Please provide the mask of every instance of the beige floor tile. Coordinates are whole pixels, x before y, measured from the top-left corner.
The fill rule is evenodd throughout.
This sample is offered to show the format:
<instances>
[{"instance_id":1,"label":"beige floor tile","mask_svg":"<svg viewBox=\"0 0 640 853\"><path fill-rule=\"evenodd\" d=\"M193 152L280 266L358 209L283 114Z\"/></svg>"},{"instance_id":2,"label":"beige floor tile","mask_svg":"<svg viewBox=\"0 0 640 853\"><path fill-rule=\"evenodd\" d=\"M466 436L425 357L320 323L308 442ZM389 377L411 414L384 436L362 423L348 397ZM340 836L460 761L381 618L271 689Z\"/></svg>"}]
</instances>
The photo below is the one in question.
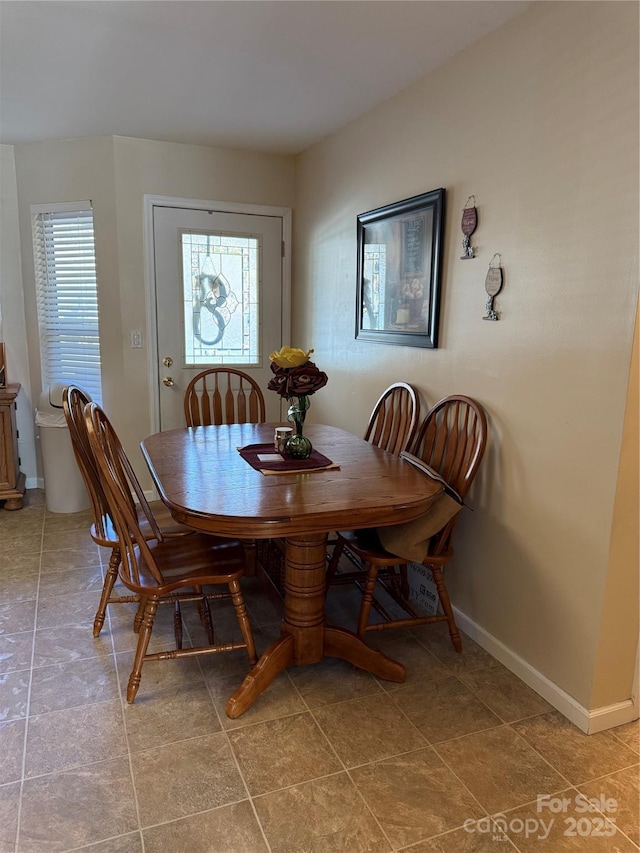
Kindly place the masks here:
<instances>
[{"instance_id":1,"label":"beige floor tile","mask_svg":"<svg viewBox=\"0 0 640 853\"><path fill-rule=\"evenodd\" d=\"M368 635L367 640L371 646L378 649L388 657L403 664L406 669L406 677L403 683L379 680L386 691L394 691L404 686L418 684L437 677L447 674L447 670L439 660L411 635L397 637L397 632L394 631L392 636L390 632L384 632L379 635Z\"/></svg>"},{"instance_id":2,"label":"beige floor tile","mask_svg":"<svg viewBox=\"0 0 640 853\"><path fill-rule=\"evenodd\" d=\"M136 697L136 702L125 707L124 716L130 749L135 752L171 743L188 738L198 737L220 731L221 727L213 702L204 683L183 684L157 691L152 697Z\"/></svg>"},{"instance_id":3,"label":"beige floor tile","mask_svg":"<svg viewBox=\"0 0 640 853\"><path fill-rule=\"evenodd\" d=\"M464 684L468 687L505 722L511 722L535 715L552 711L552 706L530 688L516 676L503 666L494 666L469 673L461 673L460 677Z\"/></svg>"},{"instance_id":4,"label":"beige floor tile","mask_svg":"<svg viewBox=\"0 0 640 853\"><path fill-rule=\"evenodd\" d=\"M346 767L353 767L425 747L428 741L404 718L391 698L386 693L349 701L316 710L313 715Z\"/></svg>"},{"instance_id":5,"label":"beige floor tile","mask_svg":"<svg viewBox=\"0 0 640 853\"><path fill-rule=\"evenodd\" d=\"M39 520L41 527L44 520L44 516L45 510L43 506L27 506L24 500L20 512L13 510L8 510L0 509L0 530L4 533L5 530L12 530L16 528L23 529Z\"/></svg>"},{"instance_id":6,"label":"beige floor tile","mask_svg":"<svg viewBox=\"0 0 640 853\"><path fill-rule=\"evenodd\" d=\"M118 700L51 712L30 718L27 738L25 778L41 775L123 756L127 754L127 749L121 704Z\"/></svg>"},{"instance_id":7,"label":"beige floor tile","mask_svg":"<svg viewBox=\"0 0 640 853\"><path fill-rule=\"evenodd\" d=\"M0 605L0 635L7 634L13 634L33 630L35 622L36 600L27 600L13 603Z\"/></svg>"},{"instance_id":8,"label":"beige floor tile","mask_svg":"<svg viewBox=\"0 0 640 853\"><path fill-rule=\"evenodd\" d=\"M71 849L130 832L138 828L128 759L124 758L106 761L88 766L27 780L24 782L21 813L19 853L52 853Z\"/></svg>"},{"instance_id":9,"label":"beige floor tile","mask_svg":"<svg viewBox=\"0 0 640 853\"><path fill-rule=\"evenodd\" d=\"M22 719L0 724L0 777L0 786L22 779L22 770L26 721Z\"/></svg>"},{"instance_id":10,"label":"beige floor tile","mask_svg":"<svg viewBox=\"0 0 640 853\"><path fill-rule=\"evenodd\" d=\"M55 550L42 552L41 573L49 573L64 572L75 569L100 566L100 556L97 547L92 543L87 547L82 547L74 549L70 547L63 550Z\"/></svg>"},{"instance_id":11,"label":"beige floor tile","mask_svg":"<svg viewBox=\"0 0 640 853\"><path fill-rule=\"evenodd\" d=\"M92 512L88 509L80 512L72 513L53 513L45 509L44 516L46 533L57 532L64 532L74 530L88 530L93 522Z\"/></svg>"},{"instance_id":12,"label":"beige floor tile","mask_svg":"<svg viewBox=\"0 0 640 853\"><path fill-rule=\"evenodd\" d=\"M133 754L132 764L142 826L146 827L194 814L246 798L246 791L239 774L226 737L222 732Z\"/></svg>"},{"instance_id":13,"label":"beige floor tile","mask_svg":"<svg viewBox=\"0 0 640 853\"><path fill-rule=\"evenodd\" d=\"M42 534L35 534L13 535L10 533L2 536L2 548L4 555L12 560L18 557L23 557L31 556L36 553L40 553L42 541Z\"/></svg>"},{"instance_id":14,"label":"beige floor tile","mask_svg":"<svg viewBox=\"0 0 640 853\"><path fill-rule=\"evenodd\" d=\"M260 723L229 732L229 737L242 773L252 796L297 784L342 770L341 765L309 712Z\"/></svg>"},{"instance_id":15,"label":"beige floor tile","mask_svg":"<svg viewBox=\"0 0 640 853\"><path fill-rule=\"evenodd\" d=\"M565 810L555 814L545 810L539 810L536 803L505 813L502 824L508 835L521 853L613 853L637 853L638 848L616 829L615 824L608 822L601 814L576 812L575 807L575 791L567 791L560 795L570 801Z\"/></svg>"},{"instance_id":16,"label":"beige floor tile","mask_svg":"<svg viewBox=\"0 0 640 853\"><path fill-rule=\"evenodd\" d=\"M99 601L99 591L97 592L87 592L65 595L53 595L39 599L37 611L37 629L48 628L65 625L86 624L92 624Z\"/></svg>"},{"instance_id":17,"label":"beige floor tile","mask_svg":"<svg viewBox=\"0 0 640 853\"><path fill-rule=\"evenodd\" d=\"M28 669L31 665L34 632L29 630L21 633L0 635L0 672L5 672L24 669Z\"/></svg>"},{"instance_id":18,"label":"beige floor tile","mask_svg":"<svg viewBox=\"0 0 640 853\"><path fill-rule=\"evenodd\" d=\"M177 853L182 850L191 853L266 853L267 849L262 833L249 802L244 801L147 829L143 831L146 853Z\"/></svg>"},{"instance_id":19,"label":"beige floor tile","mask_svg":"<svg viewBox=\"0 0 640 853\"><path fill-rule=\"evenodd\" d=\"M143 850L141 836L139 832L135 832L113 838L81 848L82 853L142 853Z\"/></svg>"},{"instance_id":20,"label":"beige floor tile","mask_svg":"<svg viewBox=\"0 0 640 853\"><path fill-rule=\"evenodd\" d=\"M19 782L0 786L0 849L1 853L14 853L17 833L20 800L21 786Z\"/></svg>"},{"instance_id":21,"label":"beige floor tile","mask_svg":"<svg viewBox=\"0 0 640 853\"><path fill-rule=\"evenodd\" d=\"M515 853L516 849L508 839L500 840L489 833L480 833L475 830L462 828L438 837L421 842L406 849L406 853Z\"/></svg>"},{"instance_id":22,"label":"beige floor tile","mask_svg":"<svg viewBox=\"0 0 640 853\"><path fill-rule=\"evenodd\" d=\"M52 711L96 703L118 698L118 688L113 656L104 657L81 660L44 667L33 670L30 710L32 716L38 715Z\"/></svg>"},{"instance_id":23,"label":"beige floor tile","mask_svg":"<svg viewBox=\"0 0 640 853\"><path fill-rule=\"evenodd\" d=\"M141 682L135 701L151 701L165 690L177 689L194 684L205 684L197 659L193 658L183 658L172 660L149 661L143 665ZM125 694L134 660L134 655L131 651L116 655L116 664L123 694Z\"/></svg>"},{"instance_id":24,"label":"beige floor tile","mask_svg":"<svg viewBox=\"0 0 640 853\"><path fill-rule=\"evenodd\" d=\"M44 515L42 509L37 509L27 513L23 512L19 513L11 511L0 513L0 534L4 540L17 536L42 536Z\"/></svg>"},{"instance_id":25,"label":"beige floor tile","mask_svg":"<svg viewBox=\"0 0 640 853\"><path fill-rule=\"evenodd\" d=\"M289 676L310 710L355 698L382 693L382 689L375 678L371 674L357 668L341 660L328 658L317 664L290 668Z\"/></svg>"},{"instance_id":26,"label":"beige floor tile","mask_svg":"<svg viewBox=\"0 0 640 853\"><path fill-rule=\"evenodd\" d=\"M95 598L96 608L98 603L103 585L102 570L98 564L88 567L66 569L65 571L43 573L40 579L39 590L40 599L51 596L69 596L80 593L92 593Z\"/></svg>"},{"instance_id":27,"label":"beige floor tile","mask_svg":"<svg viewBox=\"0 0 640 853\"><path fill-rule=\"evenodd\" d=\"M203 656L198 659L206 681L208 682L235 676L239 685L249 670L248 657L246 651L241 649L231 652ZM273 640L273 634L267 634L261 629L255 629L254 634L254 640L259 654L267 648Z\"/></svg>"},{"instance_id":28,"label":"beige floor tile","mask_svg":"<svg viewBox=\"0 0 640 853\"><path fill-rule=\"evenodd\" d=\"M26 670L0 673L0 722L26 717L30 678L30 672Z\"/></svg>"},{"instance_id":29,"label":"beige floor tile","mask_svg":"<svg viewBox=\"0 0 640 853\"><path fill-rule=\"evenodd\" d=\"M535 799L538 793L553 792L566 788L566 781L508 726L504 726L473 734L435 746L438 753L484 807L491 813L506 810Z\"/></svg>"},{"instance_id":30,"label":"beige floor tile","mask_svg":"<svg viewBox=\"0 0 640 853\"><path fill-rule=\"evenodd\" d=\"M640 754L640 719L612 729L609 731L618 739L625 743L631 749L638 754Z\"/></svg>"},{"instance_id":31,"label":"beige floor tile","mask_svg":"<svg viewBox=\"0 0 640 853\"><path fill-rule=\"evenodd\" d=\"M107 619L100 635L104 634L112 637L116 653L123 652L132 652L136 649L139 637L133 630L134 620L138 607L137 603L113 603L107 607ZM176 644L172 608L166 604L158 608L149 645L149 652L156 652L176 649ZM183 629L183 648L189 648L192 644L188 632ZM96 600L96 609L99 604Z\"/></svg>"},{"instance_id":32,"label":"beige floor tile","mask_svg":"<svg viewBox=\"0 0 640 853\"><path fill-rule=\"evenodd\" d=\"M107 607L107 617L99 637L111 638L116 653L133 652L136 648L138 641L138 634L134 633L133 622L137 609L137 605L128 603L122 604L112 604ZM158 626L154 626L148 651L159 651L175 647L175 639L172 627L168 628ZM192 645L186 636L183 643L184 648ZM99 604L96 600L96 609Z\"/></svg>"},{"instance_id":33,"label":"beige floor tile","mask_svg":"<svg viewBox=\"0 0 640 853\"><path fill-rule=\"evenodd\" d=\"M92 623L82 624L66 625L35 630L35 647L33 663L34 668L73 661L86 658L101 657L112 654L112 646L110 637L108 632L102 632L98 638L94 638L92 632Z\"/></svg>"},{"instance_id":34,"label":"beige floor tile","mask_svg":"<svg viewBox=\"0 0 640 853\"><path fill-rule=\"evenodd\" d=\"M87 550L88 554L97 554L97 547L91 538L88 525L78 529L73 529L66 531L49 530L46 526L43 536L42 546L43 552L63 552L69 550ZM61 559L65 559L61 553Z\"/></svg>"},{"instance_id":35,"label":"beige floor tile","mask_svg":"<svg viewBox=\"0 0 640 853\"><path fill-rule=\"evenodd\" d=\"M38 571L27 574L23 574L20 569L10 568L0 571L0 596L3 604L8 604L19 601L23 601L36 598L38 587Z\"/></svg>"},{"instance_id":36,"label":"beige floor tile","mask_svg":"<svg viewBox=\"0 0 640 853\"><path fill-rule=\"evenodd\" d=\"M218 679L209 678L207 684L214 701L224 729L231 730L289 715L297 714L306 710L306 706L291 682L287 672L280 673L268 687L246 711L238 719L231 719L226 716L225 707L229 698L241 684L248 670L241 674Z\"/></svg>"},{"instance_id":37,"label":"beige floor tile","mask_svg":"<svg viewBox=\"0 0 640 853\"><path fill-rule=\"evenodd\" d=\"M16 555L12 553L9 548L2 547L0 554L0 588L5 580L3 579L25 577L29 575L38 574L40 565L40 552L39 548L31 553Z\"/></svg>"},{"instance_id":38,"label":"beige floor tile","mask_svg":"<svg viewBox=\"0 0 640 853\"><path fill-rule=\"evenodd\" d=\"M273 853L302 853L309 851L320 853L386 853L391 847L351 781L344 772L255 798L254 804Z\"/></svg>"},{"instance_id":39,"label":"beige floor tile","mask_svg":"<svg viewBox=\"0 0 640 853\"><path fill-rule=\"evenodd\" d=\"M513 729L523 737L564 776L573 784L583 783L600 777L637 763L637 755L607 730L593 735L585 735L558 712L554 712L518 722L513 724Z\"/></svg>"},{"instance_id":40,"label":"beige floor tile","mask_svg":"<svg viewBox=\"0 0 640 853\"><path fill-rule=\"evenodd\" d=\"M393 697L398 706L422 733L429 743L435 743L501 725L500 719L453 674L446 674L421 683L416 683L393 692Z\"/></svg>"},{"instance_id":41,"label":"beige floor tile","mask_svg":"<svg viewBox=\"0 0 640 853\"><path fill-rule=\"evenodd\" d=\"M23 507L26 507L30 509L35 508L40 508L44 510L45 504L45 493L44 489L30 489L25 492L23 500Z\"/></svg>"},{"instance_id":42,"label":"beige floor tile","mask_svg":"<svg viewBox=\"0 0 640 853\"><path fill-rule=\"evenodd\" d=\"M394 847L406 846L459 826L467 819L476 819L482 815L483 811L466 789L431 748L425 748L411 753L371 764L351 771L351 777Z\"/></svg>"},{"instance_id":43,"label":"beige floor tile","mask_svg":"<svg viewBox=\"0 0 640 853\"><path fill-rule=\"evenodd\" d=\"M598 806L604 815L615 820L616 827L640 847L640 765L634 767L619 771L596 781L578 787L580 792L588 797L593 803L598 802Z\"/></svg>"}]
</instances>

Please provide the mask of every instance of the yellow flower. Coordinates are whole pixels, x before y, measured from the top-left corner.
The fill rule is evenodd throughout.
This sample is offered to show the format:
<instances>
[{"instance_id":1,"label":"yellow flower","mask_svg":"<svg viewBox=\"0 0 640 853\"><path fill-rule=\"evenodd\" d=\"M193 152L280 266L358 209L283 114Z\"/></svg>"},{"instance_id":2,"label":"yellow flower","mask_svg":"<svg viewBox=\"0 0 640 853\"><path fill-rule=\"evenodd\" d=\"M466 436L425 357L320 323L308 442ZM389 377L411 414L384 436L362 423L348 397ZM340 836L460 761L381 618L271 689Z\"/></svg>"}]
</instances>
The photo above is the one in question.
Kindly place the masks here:
<instances>
[{"instance_id":1,"label":"yellow flower","mask_svg":"<svg viewBox=\"0 0 640 853\"><path fill-rule=\"evenodd\" d=\"M305 351L301 349L287 346L283 346L279 351L271 353L269 357L271 361L275 363L278 367L285 368L290 368L304 365L308 361L311 354L314 350Z\"/></svg>"}]
</instances>

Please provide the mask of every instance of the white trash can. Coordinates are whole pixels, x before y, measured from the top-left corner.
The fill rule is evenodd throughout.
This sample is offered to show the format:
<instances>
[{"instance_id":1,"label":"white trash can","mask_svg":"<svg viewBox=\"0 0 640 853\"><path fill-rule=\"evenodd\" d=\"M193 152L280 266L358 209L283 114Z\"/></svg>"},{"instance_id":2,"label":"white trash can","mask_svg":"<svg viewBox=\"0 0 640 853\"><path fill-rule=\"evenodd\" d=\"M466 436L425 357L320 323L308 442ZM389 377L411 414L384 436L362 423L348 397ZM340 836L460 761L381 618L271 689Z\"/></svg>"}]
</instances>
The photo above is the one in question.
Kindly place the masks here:
<instances>
[{"instance_id":1,"label":"white trash can","mask_svg":"<svg viewBox=\"0 0 640 853\"><path fill-rule=\"evenodd\" d=\"M35 423L38 428L43 463L46 507L52 513L74 513L87 509L90 505L86 489L75 458L70 435L63 408L62 395L65 384L55 383L40 395L35 416Z\"/></svg>"}]
</instances>

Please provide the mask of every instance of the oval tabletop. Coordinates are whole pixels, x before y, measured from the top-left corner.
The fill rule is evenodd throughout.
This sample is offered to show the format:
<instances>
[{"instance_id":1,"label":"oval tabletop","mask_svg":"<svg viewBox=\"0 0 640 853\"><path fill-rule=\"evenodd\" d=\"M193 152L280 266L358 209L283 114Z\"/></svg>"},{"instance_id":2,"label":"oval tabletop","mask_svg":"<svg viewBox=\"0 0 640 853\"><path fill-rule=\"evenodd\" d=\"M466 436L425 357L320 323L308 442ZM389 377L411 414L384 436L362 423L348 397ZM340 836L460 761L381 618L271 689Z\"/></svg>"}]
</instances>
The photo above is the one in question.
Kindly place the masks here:
<instances>
[{"instance_id":1,"label":"oval tabletop","mask_svg":"<svg viewBox=\"0 0 640 853\"><path fill-rule=\"evenodd\" d=\"M349 527L385 526L411 520L423 514L441 490L441 486L423 475L408 463L339 428L318 424L305 425L305 432L317 450L340 468L304 473L280 473L267 476L256 470L241 456L238 449L247 445L272 442L275 424L244 424L186 428L155 434L144 440L141 447L162 500L177 520L199 530L233 536L268 538L296 533L315 533Z\"/></svg>"}]
</instances>

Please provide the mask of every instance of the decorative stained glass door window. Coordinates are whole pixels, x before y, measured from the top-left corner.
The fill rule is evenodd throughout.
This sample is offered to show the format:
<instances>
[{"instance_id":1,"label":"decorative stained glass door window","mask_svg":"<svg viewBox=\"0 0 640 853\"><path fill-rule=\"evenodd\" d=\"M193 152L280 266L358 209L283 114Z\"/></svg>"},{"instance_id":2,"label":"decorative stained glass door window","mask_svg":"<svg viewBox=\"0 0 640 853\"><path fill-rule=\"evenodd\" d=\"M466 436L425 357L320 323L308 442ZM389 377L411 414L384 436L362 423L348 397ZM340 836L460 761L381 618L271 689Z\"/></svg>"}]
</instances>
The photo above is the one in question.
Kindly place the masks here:
<instances>
[{"instance_id":1,"label":"decorative stained glass door window","mask_svg":"<svg viewBox=\"0 0 640 853\"><path fill-rule=\"evenodd\" d=\"M259 330L259 278L261 243L259 236L214 232L203 233L182 229L180 236L182 263L182 314L184 367L216 365L245 365L258 364L260 359Z\"/></svg>"}]
</instances>

